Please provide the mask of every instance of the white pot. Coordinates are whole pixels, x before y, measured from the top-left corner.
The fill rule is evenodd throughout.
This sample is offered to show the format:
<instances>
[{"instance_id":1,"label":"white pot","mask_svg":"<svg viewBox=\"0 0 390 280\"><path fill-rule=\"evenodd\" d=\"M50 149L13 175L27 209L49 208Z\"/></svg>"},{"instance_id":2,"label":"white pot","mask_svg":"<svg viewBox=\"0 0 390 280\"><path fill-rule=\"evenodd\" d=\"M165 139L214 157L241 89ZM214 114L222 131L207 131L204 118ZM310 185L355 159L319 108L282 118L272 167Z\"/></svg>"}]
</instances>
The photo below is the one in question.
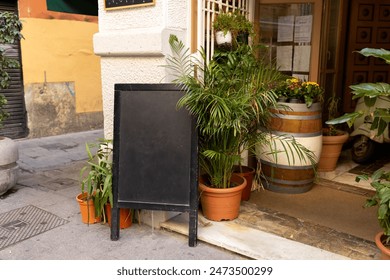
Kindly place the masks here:
<instances>
[{"instance_id":1,"label":"white pot","mask_svg":"<svg viewBox=\"0 0 390 280\"><path fill-rule=\"evenodd\" d=\"M215 34L215 39L218 45L229 44L233 43L232 42L232 35L230 31L228 31L225 35L224 31L217 31Z\"/></svg>"},{"instance_id":2,"label":"white pot","mask_svg":"<svg viewBox=\"0 0 390 280\"><path fill-rule=\"evenodd\" d=\"M0 196L17 184L16 183L17 181L19 171L19 167L17 161L19 158L18 146L16 142L9 138L4 137L0 137Z\"/></svg>"}]
</instances>

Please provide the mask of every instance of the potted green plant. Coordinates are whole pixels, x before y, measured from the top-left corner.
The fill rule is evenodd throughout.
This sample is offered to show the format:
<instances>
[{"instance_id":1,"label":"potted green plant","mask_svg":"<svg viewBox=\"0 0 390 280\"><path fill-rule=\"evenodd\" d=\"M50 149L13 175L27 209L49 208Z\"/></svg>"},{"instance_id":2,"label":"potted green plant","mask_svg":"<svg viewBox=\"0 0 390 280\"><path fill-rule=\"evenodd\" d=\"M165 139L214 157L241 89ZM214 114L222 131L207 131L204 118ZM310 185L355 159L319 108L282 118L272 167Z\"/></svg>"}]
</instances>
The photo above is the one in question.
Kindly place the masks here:
<instances>
[{"instance_id":1,"label":"potted green plant","mask_svg":"<svg viewBox=\"0 0 390 280\"><path fill-rule=\"evenodd\" d=\"M247 19L247 18L240 10L236 10L234 13L234 19L236 22L236 29L235 33L237 44L248 44L249 42L248 38L254 36L253 25L251 21Z\"/></svg>"},{"instance_id":2,"label":"potted green plant","mask_svg":"<svg viewBox=\"0 0 390 280\"><path fill-rule=\"evenodd\" d=\"M15 13L7 12L0 12L0 130L2 127L4 121L10 116L6 109L7 104L7 100L3 94L1 94L1 90L9 87L10 80L9 69L12 69L20 67L19 63L17 60L10 58L5 55L5 51L1 45L13 44L19 41L22 37L21 33L22 25ZM0 160L0 196L16 185L19 169L17 162L19 156L17 143L13 140L7 137L0 136L0 151L1 155Z\"/></svg>"},{"instance_id":3,"label":"potted green plant","mask_svg":"<svg viewBox=\"0 0 390 280\"><path fill-rule=\"evenodd\" d=\"M239 44L248 44L248 37L253 35L253 25L239 9L238 9L233 12L221 12L217 14L213 22L213 28L215 32L215 38L218 45L222 45L235 46L235 47Z\"/></svg>"},{"instance_id":4,"label":"potted green plant","mask_svg":"<svg viewBox=\"0 0 390 280\"><path fill-rule=\"evenodd\" d=\"M344 143L348 140L349 136L349 132L339 129L337 129L335 125L329 125L323 128L322 146L322 150L318 165L318 171L324 172L328 172L336 170L338 160L340 156ZM328 110L328 119L335 119L338 115L338 106L339 98L335 96L334 92L327 102Z\"/></svg>"},{"instance_id":5,"label":"potted green plant","mask_svg":"<svg viewBox=\"0 0 390 280\"><path fill-rule=\"evenodd\" d=\"M369 207L376 206L378 207L377 215L379 224L383 231L378 233L375 237L375 242L377 246L381 251L382 255L381 256L382 259L390 260L390 171L376 170L370 178L368 175L361 175L357 176L356 181L365 180L371 179L371 185L376 191L374 195L366 201L365 207Z\"/></svg>"},{"instance_id":6,"label":"potted green plant","mask_svg":"<svg viewBox=\"0 0 390 280\"><path fill-rule=\"evenodd\" d=\"M378 233L375 239L378 247L382 249L387 246L387 253L383 254L383 258L390 259L389 252L389 246L390 232L389 227L390 223L389 219L390 215L390 203L390 191L389 172L378 171L373 174L371 185L375 188L376 192L372 198L368 200L366 206L371 206L378 205L378 220L380 225L383 229L383 233ZM362 83L350 86L351 90L352 88L353 99L363 98L367 104L375 104L377 97L390 99L390 85L386 83ZM373 137L381 136L389 125L390 119L390 107L376 107L372 114L373 121L368 128L372 131ZM340 117L328 121L325 123L332 125L346 123L351 127L358 118L365 115L364 110L351 113L347 113ZM365 48L357 52L367 57L371 56L383 59L388 64L390 64L390 51L382 49ZM357 180L363 179L367 179L367 176L359 177L358 175Z\"/></svg>"},{"instance_id":7,"label":"potted green plant","mask_svg":"<svg viewBox=\"0 0 390 280\"><path fill-rule=\"evenodd\" d=\"M112 179L111 144L111 140L104 139L100 139L98 143L86 143L86 150L88 157L86 165L80 170L81 188L81 193L77 195L77 200L79 203L83 222L88 223L93 223L101 221L102 217L105 222L105 210L104 206L113 199L112 194ZM91 150L91 149L97 149L95 154Z\"/></svg>"},{"instance_id":8,"label":"potted green plant","mask_svg":"<svg viewBox=\"0 0 390 280\"><path fill-rule=\"evenodd\" d=\"M231 46L232 44L233 36L232 32L236 29L236 24L231 13L226 13L222 12L222 13L217 14L213 22L213 26L215 33L215 39L217 44L220 45L226 45Z\"/></svg>"},{"instance_id":9,"label":"potted green plant","mask_svg":"<svg viewBox=\"0 0 390 280\"><path fill-rule=\"evenodd\" d=\"M271 66L258 59L252 47L247 45L240 45L237 49L228 51L223 54L227 59L220 63L215 57L206 63L204 51L200 51L200 59L192 58L188 48L172 34L169 41L173 55L168 57L168 66L176 77L175 81L182 86L184 94L178 103L178 107L186 107L190 113L196 117L199 137L199 163L202 171L199 188L203 213L210 220L231 220L238 216L241 197L241 191L245 186L245 179L234 174L234 166L240 162L242 150L254 148L260 140L264 142L269 140L259 128L266 125L270 107L277 106L276 96L271 85L280 79L281 73ZM219 206L215 206L214 202L207 201L209 191L215 197L227 192L235 192L235 202L224 203L221 205L235 205L230 211L220 206L220 216L209 210L216 210ZM195 67L197 75L193 75Z\"/></svg>"},{"instance_id":10,"label":"potted green plant","mask_svg":"<svg viewBox=\"0 0 390 280\"><path fill-rule=\"evenodd\" d=\"M84 213L83 222L90 223L99 222L102 218L104 222L108 221L110 223L110 211L113 204L112 183L112 140L106 139L100 139L97 143L86 143L86 149L88 157L87 164L80 170L81 184L81 193L76 197L80 205L80 210L84 209L86 211L82 211L82 216ZM121 209L120 212L120 225L122 229L131 225L131 213L130 209ZM97 151L94 154L92 151L93 149Z\"/></svg>"}]
</instances>

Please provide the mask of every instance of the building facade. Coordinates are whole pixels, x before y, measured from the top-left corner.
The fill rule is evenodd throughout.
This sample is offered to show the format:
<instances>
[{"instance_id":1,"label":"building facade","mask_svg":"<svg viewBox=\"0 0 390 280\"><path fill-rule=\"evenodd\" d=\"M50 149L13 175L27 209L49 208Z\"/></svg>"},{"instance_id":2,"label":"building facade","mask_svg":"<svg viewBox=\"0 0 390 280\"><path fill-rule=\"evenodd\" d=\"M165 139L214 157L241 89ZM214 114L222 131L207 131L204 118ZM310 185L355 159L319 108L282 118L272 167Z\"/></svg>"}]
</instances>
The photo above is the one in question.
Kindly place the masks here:
<instances>
[{"instance_id":1,"label":"building facade","mask_svg":"<svg viewBox=\"0 0 390 280\"><path fill-rule=\"evenodd\" d=\"M364 57L353 51L367 47L388 49L390 45L390 0L208 0L198 0L175 1L171 0L129 1L99 0L99 32L94 35L94 48L97 55L101 56L105 131L106 136L112 136L113 87L115 83L152 83L168 81L164 69L158 66L165 64L164 55L169 51L168 44L169 34L177 34L194 52L202 46L211 54L213 50L213 35L211 24L214 15L221 10L230 11L239 8L245 10L248 16L255 24L257 41L267 47L264 55L277 62L281 70L287 74L297 76L306 80L317 81L325 90L325 101L334 94L340 98L340 113L354 111L355 104L349 89L349 85L364 82L390 81L390 74L387 66L375 59ZM323 108L324 121L327 117L327 108Z\"/></svg>"},{"instance_id":2,"label":"building facade","mask_svg":"<svg viewBox=\"0 0 390 280\"><path fill-rule=\"evenodd\" d=\"M87 15L65 10L60 12L48 10L47 0L7 0L0 2L0 11L12 11L18 14L23 26L22 33L24 37L17 46L12 46L14 56L20 60L21 68L13 76L11 87L2 93L8 98L8 110L11 114L0 133L11 138L29 137L30 138L48 136L93 129L102 128L103 124L100 58L94 54L92 40L93 34L98 33L98 15Z\"/></svg>"}]
</instances>

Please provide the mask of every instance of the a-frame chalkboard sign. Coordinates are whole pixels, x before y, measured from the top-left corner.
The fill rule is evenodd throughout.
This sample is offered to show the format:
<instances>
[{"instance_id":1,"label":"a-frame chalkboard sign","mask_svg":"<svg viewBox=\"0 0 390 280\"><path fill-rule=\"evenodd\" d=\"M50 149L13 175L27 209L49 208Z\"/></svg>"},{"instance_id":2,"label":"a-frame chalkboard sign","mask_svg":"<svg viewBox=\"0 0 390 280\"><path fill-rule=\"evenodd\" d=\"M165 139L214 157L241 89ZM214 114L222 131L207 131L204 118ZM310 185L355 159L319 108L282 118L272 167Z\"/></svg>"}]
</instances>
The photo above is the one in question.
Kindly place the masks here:
<instances>
[{"instance_id":1,"label":"a-frame chalkboard sign","mask_svg":"<svg viewBox=\"0 0 390 280\"><path fill-rule=\"evenodd\" d=\"M197 231L198 197L197 193L198 181L198 154L196 122L186 109L177 109L176 103L183 94L175 84L115 84L114 119L113 185L113 202L111 232L111 239L116 241L119 237L119 208L125 208L189 212L189 246L195 246L197 242Z\"/></svg>"}]
</instances>

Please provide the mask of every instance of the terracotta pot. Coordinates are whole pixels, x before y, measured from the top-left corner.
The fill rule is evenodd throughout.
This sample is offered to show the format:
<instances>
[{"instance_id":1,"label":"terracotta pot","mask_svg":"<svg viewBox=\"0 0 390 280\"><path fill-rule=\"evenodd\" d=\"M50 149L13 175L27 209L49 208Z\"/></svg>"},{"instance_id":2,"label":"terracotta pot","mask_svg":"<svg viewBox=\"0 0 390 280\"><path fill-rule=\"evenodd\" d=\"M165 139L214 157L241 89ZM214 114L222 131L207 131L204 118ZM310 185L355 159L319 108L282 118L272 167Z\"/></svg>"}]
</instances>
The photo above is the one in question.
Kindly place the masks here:
<instances>
[{"instance_id":1,"label":"terracotta pot","mask_svg":"<svg viewBox=\"0 0 390 280\"><path fill-rule=\"evenodd\" d=\"M251 198L250 197L252 186L253 181L255 173L255 169L251 167L247 166L241 166L241 172L240 170L240 166L234 166L234 174L236 174L245 178L247 182L246 187L243 189L241 199L243 201L247 201Z\"/></svg>"},{"instance_id":2,"label":"terracotta pot","mask_svg":"<svg viewBox=\"0 0 390 280\"><path fill-rule=\"evenodd\" d=\"M343 145L348 139L349 135L346 131L342 133L344 134L331 136L323 135L322 142L322 150L320 158L318 165L318 171L325 172L332 171L336 169L338 159L342 150Z\"/></svg>"},{"instance_id":3,"label":"terracotta pot","mask_svg":"<svg viewBox=\"0 0 390 280\"><path fill-rule=\"evenodd\" d=\"M384 245L382 241L384 239L384 235L383 232L379 232L375 237L375 242L378 248L380 249L381 253L381 259L384 260L390 260L390 248L385 246Z\"/></svg>"},{"instance_id":4,"label":"terracotta pot","mask_svg":"<svg viewBox=\"0 0 390 280\"><path fill-rule=\"evenodd\" d=\"M88 224L93 224L101 221L101 217L95 217L95 208L93 202L91 199L87 201L86 199L87 195L87 193L79 193L81 194L77 195L76 200L78 201L80 208L82 222Z\"/></svg>"},{"instance_id":5,"label":"terracotta pot","mask_svg":"<svg viewBox=\"0 0 390 280\"><path fill-rule=\"evenodd\" d=\"M126 208L122 208L119 210L120 222L120 228L122 229L130 227L132 224L132 220L131 209ZM106 215L108 224L111 226L111 206L110 204L106 204L105 207Z\"/></svg>"},{"instance_id":6,"label":"terracotta pot","mask_svg":"<svg viewBox=\"0 0 390 280\"><path fill-rule=\"evenodd\" d=\"M233 173L231 180L232 182L236 183L237 186L229 188L211 188L207 186L200 180L199 184L199 188L202 208L203 214L207 219L215 221L232 220L238 217L240 206L242 191L246 185L246 180L244 177L234 174Z\"/></svg>"}]
</instances>

